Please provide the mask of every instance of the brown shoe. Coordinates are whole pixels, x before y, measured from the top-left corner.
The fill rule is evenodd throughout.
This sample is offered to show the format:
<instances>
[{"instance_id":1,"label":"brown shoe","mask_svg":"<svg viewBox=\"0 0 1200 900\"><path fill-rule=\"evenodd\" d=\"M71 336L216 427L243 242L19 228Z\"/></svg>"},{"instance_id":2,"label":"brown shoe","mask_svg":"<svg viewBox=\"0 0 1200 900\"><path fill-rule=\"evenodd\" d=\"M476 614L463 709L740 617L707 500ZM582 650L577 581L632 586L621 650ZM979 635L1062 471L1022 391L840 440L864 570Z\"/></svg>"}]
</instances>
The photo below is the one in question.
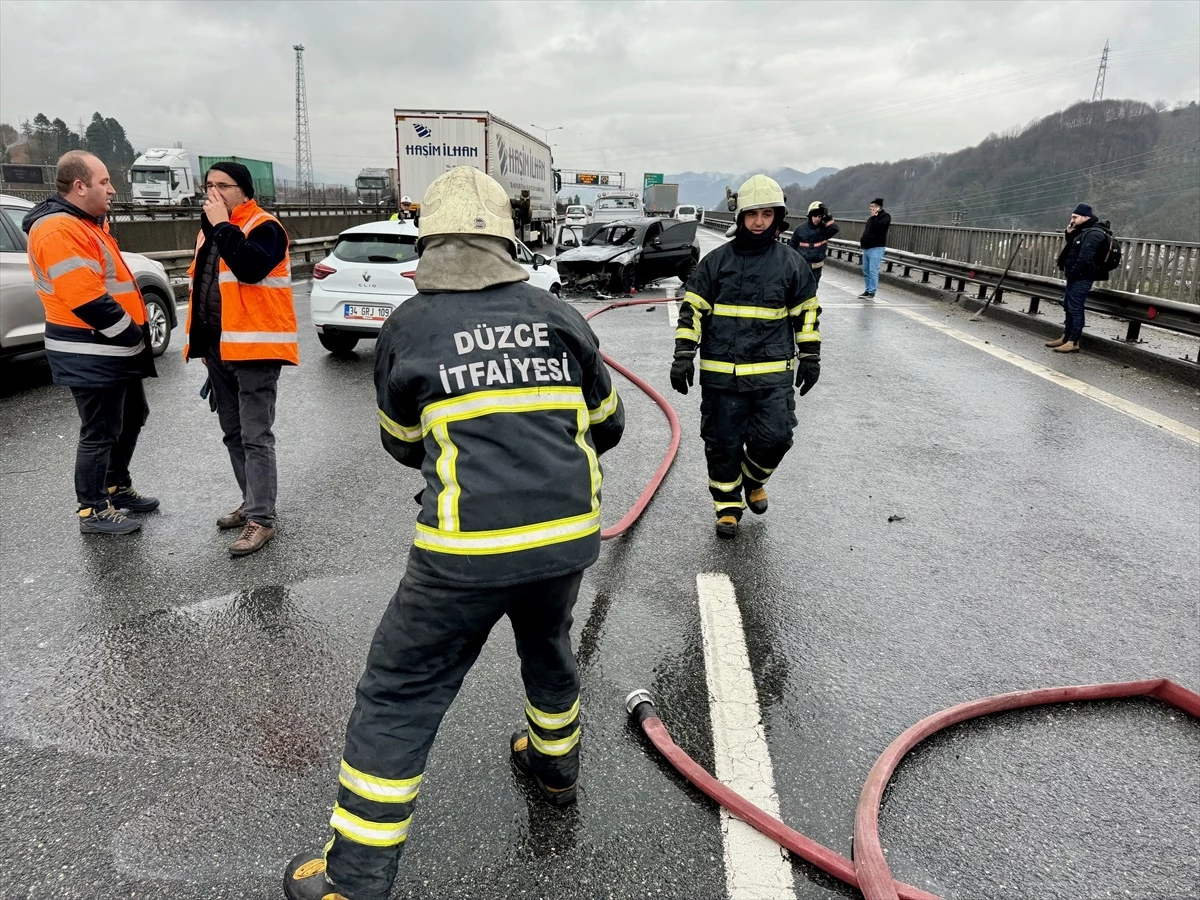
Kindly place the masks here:
<instances>
[{"instance_id":1,"label":"brown shoe","mask_svg":"<svg viewBox=\"0 0 1200 900\"><path fill-rule=\"evenodd\" d=\"M1053 352L1064 353L1079 352L1080 348L1077 342L1066 341L1054 348Z\"/></svg>"},{"instance_id":2,"label":"brown shoe","mask_svg":"<svg viewBox=\"0 0 1200 900\"><path fill-rule=\"evenodd\" d=\"M1066 338L1063 336L1051 341L1045 343L1045 346L1051 348L1056 348L1066 343Z\"/></svg>"},{"instance_id":3,"label":"brown shoe","mask_svg":"<svg viewBox=\"0 0 1200 900\"><path fill-rule=\"evenodd\" d=\"M247 521L244 509L244 505L240 505L237 509L232 512L222 516L217 519L217 527L222 530L243 527Z\"/></svg>"},{"instance_id":4,"label":"brown shoe","mask_svg":"<svg viewBox=\"0 0 1200 900\"><path fill-rule=\"evenodd\" d=\"M231 544L229 549L231 556L243 556L256 552L272 539L274 534L274 529L256 522L248 521L245 525L238 539Z\"/></svg>"},{"instance_id":5,"label":"brown shoe","mask_svg":"<svg viewBox=\"0 0 1200 900\"><path fill-rule=\"evenodd\" d=\"M750 491L747 497L747 503L751 512L758 515L764 514L768 508L768 497L765 488L760 487Z\"/></svg>"}]
</instances>

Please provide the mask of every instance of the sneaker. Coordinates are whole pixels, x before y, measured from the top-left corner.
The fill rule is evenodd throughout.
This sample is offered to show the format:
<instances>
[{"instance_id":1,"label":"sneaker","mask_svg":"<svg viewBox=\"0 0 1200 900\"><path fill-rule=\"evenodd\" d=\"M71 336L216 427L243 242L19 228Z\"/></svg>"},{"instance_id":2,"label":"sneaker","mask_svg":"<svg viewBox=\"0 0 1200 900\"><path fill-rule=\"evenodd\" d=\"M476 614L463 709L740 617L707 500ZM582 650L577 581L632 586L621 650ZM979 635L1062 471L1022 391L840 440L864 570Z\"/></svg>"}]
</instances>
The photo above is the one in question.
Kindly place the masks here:
<instances>
[{"instance_id":1,"label":"sneaker","mask_svg":"<svg viewBox=\"0 0 1200 900\"><path fill-rule=\"evenodd\" d=\"M141 523L129 519L109 502L105 501L102 505L78 510L80 533L85 534L99 534L122 535L133 533L141 529Z\"/></svg>"},{"instance_id":2,"label":"sneaker","mask_svg":"<svg viewBox=\"0 0 1200 900\"><path fill-rule=\"evenodd\" d=\"M274 529L253 521L247 521L239 537L229 547L231 556L243 556L256 552L272 539L274 535Z\"/></svg>"},{"instance_id":3,"label":"sneaker","mask_svg":"<svg viewBox=\"0 0 1200 900\"><path fill-rule=\"evenodd\" d=\"M294 857L285 870L284 883L284 893L287 900L349 900L343 894L339 893L329 881L325 874L326 862L322 853L305 852Z\"/></svg>"},{"instance_id":4,"label":"sneaker","mask_svg":"<svg viewBox=\"0 0 1200 900\"><path fill-rule=\"evenodd\" d=\"M764 514L768 508L768 498L765 488L759 487L750 491L747 497L747 504L751 512L758 515Z\"/></svg>"},{"instance_id":5,"label":"sneaker","mask_svg":"<svg viewBox=\"0 0 1200 900\"><path fill-rule=\"evenodd\" d=\"M130 486L123 487L108 487L108 493L110 502L115 508L135 513L145 513L157 510L161 502L156 498L142 495Z\"/></svg>"},{"instance_id":6,"label":"sneaker","mask_svg":"<svg viewBox=\"0 0 1200 900\"><path fill-rule=\"evenodd\" d=\"M726 515L718 518L716 522L716 536L726 539L731 539L736 537L739 525L739 519L731 515Z\"/></svg>"},{"instance_id":7,"label":"sneaker","mask_svg":"<svg viewBox=\"0 0 1200 900\"><path fill-rule=\"evenodd\" d=\"M858 295L858 299L869 299L875 297L873 292L864 291Z\"/></svg>"},{"instance_id":8,"label":"sneaker","mask_svg":"<svg viewBox=\"0 0 1200 900\"><path fill-rule=\"evenodd\" d=\"M243 527L247 521L243 504L232 512L222 516L217 519L217 527L222 530Z\"/></svg>"},{"instance_id":9,"label":"sneaker","mask_svg":"<svg viewBox=\"0 0 1200 900\"><path fill-rule=\"evenodd\" d=\"M510 740L510 753L512 762L519 771L533 780L542 798L548 803L557 807L565 807L577 801L577 786L573 784L564 788L552 788L542 782L532 771L529 761L529 745L528 731L524 729L514 733Z\"/></svg>"}]
</instances>

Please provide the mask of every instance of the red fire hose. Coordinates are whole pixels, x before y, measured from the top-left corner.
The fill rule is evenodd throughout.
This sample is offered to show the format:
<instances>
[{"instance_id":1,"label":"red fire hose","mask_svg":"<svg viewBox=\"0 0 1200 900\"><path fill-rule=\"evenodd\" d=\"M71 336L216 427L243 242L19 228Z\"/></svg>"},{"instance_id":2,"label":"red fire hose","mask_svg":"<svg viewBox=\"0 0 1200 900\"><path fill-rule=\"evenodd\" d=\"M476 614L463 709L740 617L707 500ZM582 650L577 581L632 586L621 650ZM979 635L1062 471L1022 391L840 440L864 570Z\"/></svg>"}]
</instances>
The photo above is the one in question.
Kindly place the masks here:
<instances>
[{"instance_id":1,"label":"red fire hose","mask_svg":"<svg viewBox=\"0 0 1200 900\"><path fill-rule=\"evenodd\" d=\"M603 352L602 357L606 363L646 393L663 411L670 425L671 439L666 454L650 481L633 506L619 522L601 532L602 541L620 536L634 524L643 512L670 469L678 449L681 433L678 417L666 399L644 380ZM622 307L665 303L663 299L635 300L615 302L591 312L584 317L589 320L609 310Z\"/></svg>"},{"instance_id":2,"label":"red fire hose","mask_svg":"<svg viewBox=\"0 0 1200 900\"><path fill-rule=\"evenodd\" d=\"M1143 697L1160 700L1200 719L1200 695L1166 678L1141 681L1050 688L997 695L951 707L925 718L902 733L876 761L864 786L856 812L853 862L800 834L716 780L675 744L655 711L650 694L644 690L633 691L626 700L626 709L635 717L653 744L683 777L734 815L818 868L861 891L867 900L938 900L937 896L893 879L880 845L877 826L879 804L890 777L905 754L924 739L945 728L979 716L1032 706L1075 701Z\"/></svg>"}]
</instances>

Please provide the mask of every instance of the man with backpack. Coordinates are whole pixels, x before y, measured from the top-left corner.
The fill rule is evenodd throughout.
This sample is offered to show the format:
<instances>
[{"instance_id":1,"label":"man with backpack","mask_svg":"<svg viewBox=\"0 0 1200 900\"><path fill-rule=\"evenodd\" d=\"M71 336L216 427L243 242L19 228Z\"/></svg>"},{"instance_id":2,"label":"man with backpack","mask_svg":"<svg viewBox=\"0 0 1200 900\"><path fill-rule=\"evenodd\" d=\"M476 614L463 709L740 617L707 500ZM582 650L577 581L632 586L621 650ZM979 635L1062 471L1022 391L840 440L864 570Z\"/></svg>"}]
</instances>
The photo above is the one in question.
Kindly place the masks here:
<instances>
[{"instance_id":1,"label":"man with backpack","mask_svg":"<svg viewBox=\"0 0 1200 900\"><path fill-rule=\"evenodd\" d=\"M1066 282L1063 303L1065 310L1064 332L1061 338L1046 343L1054 352L1065 353L1078 352L1080 338L1084 327L1086 298L1094 282L1108 280L1109 273L1120 264L1120 251L1113 240L1109 223L1100 221L1089 204L1079 203L1071 214L1069 226L1064 233L1066 243L1058 258L1057 265L1063 271Z\"/></svg>"}]
</instances>

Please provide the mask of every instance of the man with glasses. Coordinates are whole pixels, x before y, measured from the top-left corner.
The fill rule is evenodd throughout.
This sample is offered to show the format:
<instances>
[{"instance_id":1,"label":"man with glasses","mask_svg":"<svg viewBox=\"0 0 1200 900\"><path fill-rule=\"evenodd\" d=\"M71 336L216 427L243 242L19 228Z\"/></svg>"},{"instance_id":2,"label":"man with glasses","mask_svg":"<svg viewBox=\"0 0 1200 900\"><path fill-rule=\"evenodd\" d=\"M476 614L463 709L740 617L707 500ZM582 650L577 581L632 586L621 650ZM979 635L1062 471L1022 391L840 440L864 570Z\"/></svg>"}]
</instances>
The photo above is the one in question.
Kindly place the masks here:
<instances>
[{"instance_id":1,"label":"man with glasses","mask_svg":"<svg viewBox=\"0 0 1200 900\"><path fill-rule=\"evenodd\" d=\"M217 519L218 529L242 529L229 551L235 557L257 552L274 537L277 485L274 422L278 380L283 366L299 364L297 323L293 305L287 235L281 223L254 202L254 187L249 170L239 162L216 162L205 176L206 199L193 262L189 270L190 285L185 360L198 359L206 365L212 394L242 500L237 509Z\"/></svg>"}]
</instances>

